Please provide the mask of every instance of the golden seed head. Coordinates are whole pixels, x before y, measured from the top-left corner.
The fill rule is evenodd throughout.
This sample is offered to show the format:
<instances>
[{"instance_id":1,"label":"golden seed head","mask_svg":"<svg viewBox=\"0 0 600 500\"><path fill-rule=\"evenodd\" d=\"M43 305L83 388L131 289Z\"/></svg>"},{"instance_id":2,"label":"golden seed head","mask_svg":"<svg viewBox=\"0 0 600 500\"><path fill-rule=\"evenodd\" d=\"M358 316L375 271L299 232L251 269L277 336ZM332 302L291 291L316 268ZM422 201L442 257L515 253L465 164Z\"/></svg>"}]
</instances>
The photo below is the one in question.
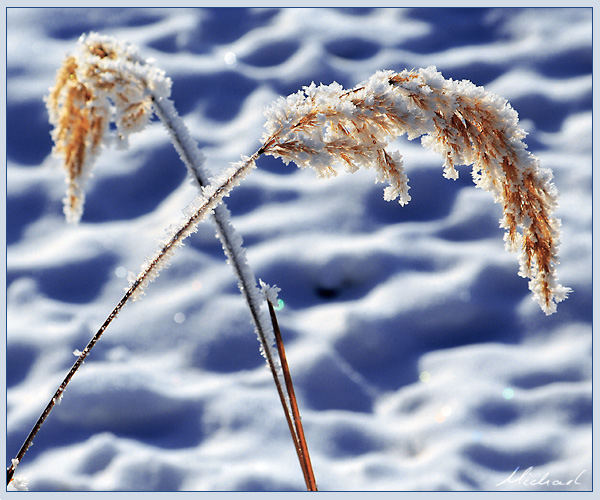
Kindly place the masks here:
<instances>
[{"instance_id":1,"label":"golden seed head","mask_svg":"<svg viewBox=\"0 0 600 500\"><path fill-rule=\"evenodd\" d=\"M112 121L116 126L118 140L126 141L129 134L143 129L150 119L152 112L152 92L157 92L163 97L168 97L170 90L170 82L162 72L139 58L132 47L121 44L114 39L93 33L81 37L76 53L65 58L57 73L55 85L50 89L46 101L50 122L53 126L52 137L54 141L53 153L61 159L69 188L64 207L69 222L79 222L83 205L83 185L103 145L109 141L109 126Z\"/></svg>"},{"instance_id":2,"label":"golden seed head","mask_svg":"<svg viewBox=\"0 0 600 500\"><path fill-rule=\"evenodd\" d=\"M386 200L398 198L402 205L409 201L408 182L399 153L388 151L388 141L406 133L409 139L421 137L423 145L440 153L444 159L444 177L458 179L457 165L471 165L473 178L477 186L490 192L503 209L501 225L506 231L505 242L509 250L520 250L520 274L530 279L530 289L544 312L551 315L556 309L556 304L566 298L569 289L559 285L556 276L559 221L551 215L557 203L554 186L540 172L537 159L527 151L521 139L526 135L519 127L516 113L506 101L467 81L446 80L433 68L399 72L386 71L378 72L366 82L351 90L345 90L337 84L304 87L302 91L280 100L268 110L263 149L265 153L280 157L286 162L294 161L299 167L313 167L320 176L335 175L338 164L352 172L361 167L374 167L378 173L378 180L390 183L383 194Z\"/></svg>"}]
</instances>

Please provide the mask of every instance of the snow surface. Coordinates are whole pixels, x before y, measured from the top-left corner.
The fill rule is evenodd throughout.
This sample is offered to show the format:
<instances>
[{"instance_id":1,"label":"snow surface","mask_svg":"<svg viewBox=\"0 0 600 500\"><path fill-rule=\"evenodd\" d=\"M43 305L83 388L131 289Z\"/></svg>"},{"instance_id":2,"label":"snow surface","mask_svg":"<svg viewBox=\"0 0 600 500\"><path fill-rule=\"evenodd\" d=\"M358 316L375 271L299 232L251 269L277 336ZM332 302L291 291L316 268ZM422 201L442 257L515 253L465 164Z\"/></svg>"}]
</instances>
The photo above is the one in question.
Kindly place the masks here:
<instances>
[{"instance_id":1,"label":"snow surface","mask_svg":"<svg viewBox=\"0 0 600 500\"><path fill-rule=\"evenodd\" d=\"M321 490L590 490L592 486L592 9L555 9L26 9L10 8L7 15L7 465L75 358L121 297L129 271L136 272L193 198L196 190L159 122L131 137L129 150L105 149L95 167L80 226L66 225L62 212L63 172L51 152L50 128L42 99L63 59L83 32L94 30L135 44L173 79L173 101L200 145L213 175L258 148L267 104L314 81L352 87L378 70L436 66L446 78L467 79L508 99L519 114L529 148L555 175L563 227L559 278L575 292L548 318L531 298L525 280L517 276L517 257L504 252L499 208L488 193L475 189L466 167L457 182L442 178L442 159L415 142L400 141L413 200L405 208L385 201L371 171L361 171L326 180L267 157L226 200L257 277L279 287L284 306L278 313L318 485ZM259 350L249 315L210 223L205 223L176 253L141 301L128 305L101 339L53 412L16 471L32 491L304 490L304 484L273 383ZM530 467L528 481L546 477L564 484L500 483L519 467L518 475Z\"/></svg>"}]
</instances>

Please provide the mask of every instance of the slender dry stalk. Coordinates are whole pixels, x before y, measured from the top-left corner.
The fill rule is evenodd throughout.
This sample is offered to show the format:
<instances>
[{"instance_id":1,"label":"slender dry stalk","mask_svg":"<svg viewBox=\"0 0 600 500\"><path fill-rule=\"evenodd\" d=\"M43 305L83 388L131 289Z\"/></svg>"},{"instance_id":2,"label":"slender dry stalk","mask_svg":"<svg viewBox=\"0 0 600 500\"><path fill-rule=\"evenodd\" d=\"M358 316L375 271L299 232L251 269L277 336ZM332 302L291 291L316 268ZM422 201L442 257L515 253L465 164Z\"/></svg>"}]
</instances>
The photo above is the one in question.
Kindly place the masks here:
<instances>
[{"instance_id":1,"label":"slender dry stalk","mask_svg":"<svg viewBox=\"0 0 600 500\"><path fill-rule=\"evenodd\" d=\"M297 428L294 417L291 412L290 395L287 384L287 379L285 386L286 391L285 392L281 382L279 371L273 364L269 364L269 366L286 420L290 434L292 439L307 488L310 492L311 484L311 480L308 473L302 447L297 436ZM273 321L273 327L276 332L276 323ZM271 312L270 302L267 300L269 307L269 312ZM271 316L272 322L273 320L273 316ZM286 370L285 366L282 370Z\"/></svg>"},{"instance_id":2,"label":"slender dry stalk","mask_svg":"<svg viewBox=\"0 0 600 500\"><path fill-rule=\"evenodd\" d=\"M224 179L221 183L205 188L203 196L199 197L192 215L181 225L155 255L144 264L141 271L132 282L121 299L108 316L104 322L79 356L34 425L11 464L7 469L7 486L12 480L14 473L44 422L51 412L56 403L60 401L70 381L105 331L129 300L139 296L147 285L158 276L160 269L164 267L175 248L182 245L184 239L197 230L198 225L233 188L255 165L258 153L239 163ZM270 356L270 351L267 351L268 361L270 368L276 366L274 361Z\"/></svg>"},{"instance_id":3,"label":"slender dry stalk","mask_svg":"<svg viewBox=\"0 0 600 500\"><path fill-rule=\"evenodd\" d=\"M276 341L277 348L284 376L287 394L291 407L293 418L293 427L291 423L285 402L282 399L282 404L287 417L291 435L294 442L308 491L317 491L317 487L316 482L299 410L285 351L284 345L272 300L267 298L268 309L272 323Z\"/></svg>"}]
</instances>

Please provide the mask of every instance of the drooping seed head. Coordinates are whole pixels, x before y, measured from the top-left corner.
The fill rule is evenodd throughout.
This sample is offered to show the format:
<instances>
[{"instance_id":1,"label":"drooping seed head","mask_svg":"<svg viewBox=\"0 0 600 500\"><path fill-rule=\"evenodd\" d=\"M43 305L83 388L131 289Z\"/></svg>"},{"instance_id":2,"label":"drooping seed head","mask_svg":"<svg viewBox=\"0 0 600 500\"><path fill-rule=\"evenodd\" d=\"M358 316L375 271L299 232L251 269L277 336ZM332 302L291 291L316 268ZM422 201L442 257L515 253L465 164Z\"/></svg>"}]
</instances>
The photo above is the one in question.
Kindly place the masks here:
<instances>
[{"instance_id":1,"label":"drooping seed head","mask_svg":"<svg viewBox=\"0 0 600 500\"><path fill-rule=\"evenodd\" d=\"M129 134L143 129L150 119L152 112L152 98L169 96L171 83L163 72L138 56L135 47L121 43L110 37L92 33L80 37L76 52L66 57L57 73L55 85L50 89L46 101L50 122L53 126L52 136L54 143L53 154L61 158L66 175L67 194L64 200L64 211L69 222L79 222L82 213L84 196L82 188L103 145L116 138L119 142L126 144ZM116 132L110 135L109 131L111 122L115 125Z\"/></svg>"},{"instance_id":2,"label":"drooping seed head","mask_svg":"<svg viewBox=\"0 0 600 500\"><path fill-rule=\"evenodd\" d=\"M530 153L522 140L526 134L518 125L518 115L507 101L466 80L460 81L445 78L433 67L411 71L379 71L365 82L346 92L338 83L308 86L286 98L281 98L266 111L264 152L303 167L313 167L319 176L336 175L340 165L352 173L361 167L377 169L377 180L390 183L383 193L386 200L398 199L402 205L410 201L408 182L399 152L388 152L388 142L405 133L410 140L421 136L423 146L440 153L444 159L444 177L458 179L457 165L471 165L473 178L476 186L490 192L504 210L500 225L506 230L505 241L508 250L521 252L519 274L530 279L530 287L534 298L547 315L555 312L557 303L565 299L570 290L559 284L556 276L560 221L551 215L557 205L557 195L549 172L540 168L538 159Z\"/></svg>"}]
</instances>

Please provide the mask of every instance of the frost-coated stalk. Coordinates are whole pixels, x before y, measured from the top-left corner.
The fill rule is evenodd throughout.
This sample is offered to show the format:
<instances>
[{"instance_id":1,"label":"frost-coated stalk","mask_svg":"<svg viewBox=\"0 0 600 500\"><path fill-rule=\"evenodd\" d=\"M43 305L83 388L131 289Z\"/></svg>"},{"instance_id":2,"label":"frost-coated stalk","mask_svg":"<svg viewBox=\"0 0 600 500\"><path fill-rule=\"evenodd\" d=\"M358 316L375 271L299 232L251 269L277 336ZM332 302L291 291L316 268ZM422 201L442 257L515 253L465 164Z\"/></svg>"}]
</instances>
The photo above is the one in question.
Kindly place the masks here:
<instances>
[{"instance_id":1,"label":"frost-coated stalk","mask_svg":"<svg viewBox=\"0 0 600 500\"><path fill-rule=\"evenodd\" d=\"M274 358L270 353L267 357L267 351L271 350L274 340L273 334L269 324L265 322L265 315L261 313L261 309L257 287L257 281L252 268L248 265L245 248L242 243L242 238L231 223L229 211L223 202L215 208L213 217L217 228L217 234L222 244L223 249L237 277L240 290L244 297L249 308L261 348L261 352L267 359ZM175 147L192 176L201 187L209 184L208 177L202 167L204 159L196 144L191 138L188 130L185 124L178 114L171 100L167 98L158 96L152 96L155 112L168 131ZM280 370L276 367L278 374Z\"/></svg>"},{"instance_id":2,"label":"frost-coated stalk","mask_svg":"<svg viewBox=\"0 0 600 500\"><path fill-rule=\"evenodd\" d=\"M205 157L199 149L196 143L192 138L187 127L179 115L173 103L169 98L150 92L154 111L165 127L171 138L173 145L190 173L200 186L205 186L209 183L209 179L203 168Z\"/></svg>"},{"instance_id":3,"label":"frost-coated stalk","mask_svg":"<svg viewBox=\"0 0 600 500\"><path fill-rule=\"evenodd\" d=\"M52 134L55 144L52 153L62 158L68 186L63 208L68 222L78 222L83 211L84 192L82 187L89 175L102 146L117 141L121 146L126 145L129 134L142 130L149 121L152 111L157 115L167 130L174 146L192 177L201 188L211 184L203 167L204 158L170 99L171 80L149 60L142 59L134 46L122 43L111 37L91 33L80 38L77 53L67 57L57 74L56 83L46 98L50 120L54 127ZM275 342L272 328L261 308L261 298L257 289L256 278L247 260L241 237L230 222L230 213L224 205L218 205L211 212L225 253L236 274L240 290L248 305L260 345L260 351L267 361L277 384L283 384L283 373L274 348ZM159 259L152 261L140 283L131 283L131 296L134 300L143 290L146 284L154 278L164 263L164 258L179 242L165 244ZM246 170L239 165L232 179ZM254 165L253 158L247 158L242 163ZM116 133L110 133L110 122L115 124ZM43 415L42 422L49 412L49 408Z\"/></svg>"},{"instance_id":4,"label":"frost-coated stalk","mask_svg":"<svg viewBox=\"0 0 600 500\"><path fill-rule=\"evenodd\" d=\"M255 160L259 156L258 152L240 162L217 184L203 188L203 195L199 196L196 202L191 215L174 233L156 253L153 257L144 264L140 273L131 281L130 285L121 299L83 350L36 422L7 471L7 486L12 479L16 468L31 445L37 433L57 402L59 402L67 386L74 375L105 331L129 300L136 300L143 292L145 287L158 276L160 270L168 263L168 259L176 247L181 246L185 238L197 230L198 225L250 170L255 167ZM270 356L270 349L266 352Z\"/></svg>"}]
</instances>

